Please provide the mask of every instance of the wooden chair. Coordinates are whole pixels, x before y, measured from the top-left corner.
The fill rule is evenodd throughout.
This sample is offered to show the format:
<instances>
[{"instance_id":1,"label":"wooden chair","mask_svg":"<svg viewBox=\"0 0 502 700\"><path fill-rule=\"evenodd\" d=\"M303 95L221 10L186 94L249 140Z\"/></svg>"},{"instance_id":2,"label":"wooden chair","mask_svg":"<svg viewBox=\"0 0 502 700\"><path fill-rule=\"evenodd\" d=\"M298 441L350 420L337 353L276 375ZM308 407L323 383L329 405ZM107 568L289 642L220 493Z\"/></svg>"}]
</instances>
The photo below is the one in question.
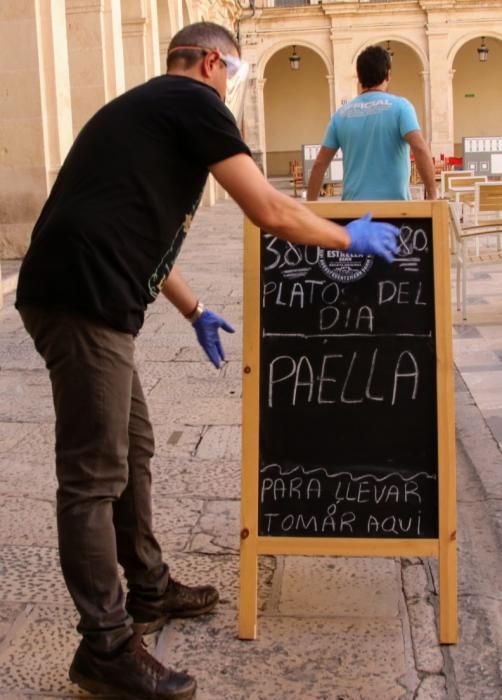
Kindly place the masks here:
<instances>
[{"instance_id":1,"label":"wooden chair","mask_svg":"<svg viewBox=\"0 0 502 700\"><path fill-rule=\"evenodd\" d=\"M473 223L476 225L480 224L487 225L493 224L497 225L502 223L502 183L498 182L480 182L475 184L475 188L473 208ZM497 249L501 250L501 237L499 236L497 240Z\"/></svg>"},{"instance_id":2,"label":"wooden chair","mask_svg":"<svg viewBox=\"0 0 502 700\"><path fill-rule=\"evenodd\" d=\"M502 182L476 182L475 186L474 207L473 216L475 225L481 222L484 224L492 222L496 224L502 222Z\"/></svg>"},{"instance_id":3,"label":"wooden chair","mask_svg":"<svg viewBox=\"0 0 502 700\"><path fill-rule=\"evenodd\" d=\"M423 182L417 168L416 162L413 156L411 156L410 161L411 161L410 174L410 184L415 185L422 184Z\"/></svg>"},{"instance_id":4,"label":"wooden chair","mask_svg":"<svg viewBox=\"0 0 502 700\"><path fill-rule=\"evenodd\" d=\"M300 192L303 188L303 167L296 161L291 161L290 165L291 179L293 186L294 197L298 197Z\"/></svg>"},{"instance_id":5,"label":"wooden chair","mask_svg":"<svg viewBox=\"0 0 502 700\"><path fill-rule=\"evenodd\" d=\"M470 177L451 178L449 181L449 189L450 199L454 198L456 202L462 204L462 219L465 224L469 219L471 223L475 223L473 216L475 193L475 188L477 183L487 183L487 176L472 176ZM479 240L476 240L476 254L479 255Z\"/></svg>"},{"instance_id":6,"label":"wooden chair","mask_svg":"<svg viewBox=\"0 0 502 700\"><path fill-rule=\"evenodd\" d=\"M502 219L498 224L464 225L461 219L461 204L457 202L449 202L449 222L450 234L455 241L456 285L456 300L457 310L461 311L463 320L467 320L467 265L502 262L502 252L497 249L486 249L480 253L479 246L476 246L476 254L470 255L468 247L469 242L474 240L477 244L484 239L489 244L488 238L497 237L502 234Z\"/></svg>"},{"instance_id":7,"label":"wooden chair","mask_svg":"<svg viewBox=\"0 0 502 700\"><path fill-rule=\"evenodd\" d=\"M461 184L465 184L465 181L474 177L473 171L468 170L460 171L444 171L441 175L440 197L448 200L455 199L455 193L450 190L450 185L453 180L462 180ZM456 253L456 242L454 237L450 234L450 248L452 253Z\"/></svg>"},{"instance_id":8,"label":"wooden chair","mask_svg":"<svg viewBox=\"0 0 502 700\"><path fill-rule=\"evenodd\" d=\"M448 198L449 184L450 179L458 177L470 177L474 176L473 171L467 170L446 170L441 173L440 192L440 198Z\"/></svg>"},{"instance_id":9,"label":"wooden chair","mask_svg":"<svg viewBox=\"0 0 502 700\"><path fill-rule=\"evenodd\" d=\"M448 194L447 198L459 202L465 203L472 207L474 206L475 186L476 182L487 182L487 176L463 176L450 178L448 182Z\"/></svg>"},{"instance_id":10,"label":"wooden chair","mask_svg":"<svg viewBox=\"0 0 502 700\"><path fill-rule=\"evenodd\" d=\"M442 174L446 169L445 163L443 159L441 159L438 161L433 157L434 170L435 178L436 180L440 180Z\"/></svg>"}]
</instances>

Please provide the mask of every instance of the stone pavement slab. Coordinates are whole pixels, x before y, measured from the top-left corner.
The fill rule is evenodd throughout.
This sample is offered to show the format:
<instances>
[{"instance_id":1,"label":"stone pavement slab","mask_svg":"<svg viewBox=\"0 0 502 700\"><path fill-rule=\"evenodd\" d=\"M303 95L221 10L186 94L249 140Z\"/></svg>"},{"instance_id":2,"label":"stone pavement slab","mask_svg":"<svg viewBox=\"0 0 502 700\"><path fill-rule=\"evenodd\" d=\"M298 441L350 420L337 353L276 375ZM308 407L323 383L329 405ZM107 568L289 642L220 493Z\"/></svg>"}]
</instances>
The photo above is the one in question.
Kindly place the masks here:
<instances>
[{"instance_id":1,"label":"stone pavement slab","mask_svg":"<svg viewBox=\"0 0 502 700\"><path fill-rule=\"evenodd\" d=\"M0 453L0 498L9 497L32 497L35 493L37 498L51 503L54 499L57 483L52 462L53 458L53 436L45 454L42 448L38 450L37 458L29 458L13 449L8 454Z\"/></svg>"},{"instance_id":2,"label":"stone pavement slab","mask_svg":"<svg viewBox=\"0 0 502 700\"><path fill-rule=\"evenodd\" d=\"M203 512L204 505L202 501L191 498L169 498L161 499L155 498L153 505L153 519L156 535L165 552L185 551L188 547L195 528Z\"/></svg>"},{"instance_id":3,"label":"stone pavement slab","mask_svg":"<svg viewBox=\"0 0 502 700\"><path fill-rule=\"evenodd\" d=\"M27 605L16 620L15 626L10 633L10 642L1 657L0 693L6 694L17 691L21 694L42 693L70 695L74 698L87 695L76 689L67 677L67 672L79 639L75 626L78 620L78 616L71 606L67 607L53 604L35 606Z\"/></svg>"},{"instance_id":4,"label":"stone pavement slab","mask_svg":"<svg viewBox=\"0 0 502 700\"><path fill-rule=\"evenodd\" d=\"M202 437L196 451L196 456L200 459L207 459L220 460L225 459L232 461L239 462L241 451L241 435L240 426L209 426L207 430Z\"/></svg>"},{"instance_id":5,"label":"stone pavement slab","mask_svg":"<svg viewBox=\"0 0 502 700\"><path fill-rule=\"evenodd\" d=\"M279 614L312 617L327 616L363 618L393 618L399 616L399 604L402 591L401 568L393 558L386 559L330 557L325 558L288 556L284 560L281 589L277 606Z\"/></svg>"},{"instance_id":6,"label":"stone pavement slab","mask_svg":"<svg viewBox=\"0 0 502 700\"><path fill-rule=\"evenodd\" d=\"M0 548L0 601L19 604L30 604L53 603L67 605L71 605L71 600L64 583L59 562L58 549L50 547L21 546L5 545Z\"/></svg>"},{"instance_id":7,"label":"stone pavement slab","mask_svg":"<svg viewBox=\"0 0 502 700\"><path fill-rule=\"evenodd\" d=\"M199 398L195 396L186 397L182 400L170 402L168 396L164 396L159 400L152 399L148 401L153 426L168 421L175 421L182 415L186 425L193 426L202 426L207 425L209 420L212 425L239 425L241 420L241 406L239 398Z\"/></svg>"},{"instance_id":8,"label":"stone pavement slab","mask_svg":"<svg viewBox=\"0 0 502 700\"><path fill-rule=\"evenodd\" d=\"M154 493L157 499L180 495L217 499L240 499L240 465L238 461L231 461L221 458L216 462L191 458L170 458L160 457L153 460L152 468Z\"/></svg>"},{"instance_id":9,"label":"stone pavement slab","mask_svg":"<svg viewBox=\"0 0 502 700\"><path fill-rule=\"evenodd\" d=\"M165 628L161 634L156 652L162 661L179 666L183 664L197 673L198 685L197 700L212 700L216 698L226 698L233 700L268 700L272 698L294 700L397 700L404 697L406 678L409 671L405 661L403 637L400 619L324 618L301 619L285 616L261 617L259 623L259 639L253 642L244 642L236 639L235 617L230 615L214 615L208 623L192 624L177 622Z\"/></svg>"},{"instance_id":10,"label":"stone pavement slab","mask_svg":"<svg viewBox=\"0 0 502 700\"><path fill-rule=\"evenodd\" d=\"M23 496L2 496L2 507L0 511L0 545L28 545L42 547L57 547L56 514L54 500L46 500L36 497L33 493L30 498Z\"/></svg>"},{"instance_id":11,"label":"stone pavement slab","mask_svg":"<svg viewBox=\"0 0 502 700\"><path fill-rule=\"evenodd\" d=\"M240 546L239 531L240 504L238 500L212 500L207 502L205 510L200 519L190 547L191 551L212 554L230 552L238 554Z\"/></svg>"}]
</instances>

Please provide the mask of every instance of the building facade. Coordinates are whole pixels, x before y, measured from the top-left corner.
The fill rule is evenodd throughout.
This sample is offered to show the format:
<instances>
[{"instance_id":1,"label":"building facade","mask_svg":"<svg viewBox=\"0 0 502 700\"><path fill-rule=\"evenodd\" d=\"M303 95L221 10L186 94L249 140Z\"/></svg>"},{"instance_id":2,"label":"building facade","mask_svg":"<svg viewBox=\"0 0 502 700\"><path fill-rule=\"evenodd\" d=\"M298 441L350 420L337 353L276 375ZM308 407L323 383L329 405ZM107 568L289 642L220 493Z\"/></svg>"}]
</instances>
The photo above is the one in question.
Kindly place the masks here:
<instances>
[{"instance_id":1,"label":"building facade","mask_svg":"<svg viewBox=\"0 0 502 700\"><path fill-rule=\"evenodd\" d=\"M19 257L26 250L33 224L45 200L63 160L78 131L91 115L105 103L129 88L165 71L166 49L172 35L188 23L204 19L217 22L234 30L241 10L238 0L78 0L1 0L0 5L0 181L0 258ZM212 181L206 190L206 203L212 203L218 194L216 186Z\"/></svg>"},{"instance_id":2,"label":"building facade","mask_svg":"<svg viewBox=\"0 0 502 700\"><path fill-rule=\"evenodd\" d=\"M240 22L240 36L244 54L252 66L252 77L245 115L246 138L256 158L270 175L282 175L288 172L289 161L300 157L302 144L318 144L322 140L330 114L357 94L356 57L369 44L382 44L393 53L390 91L407 97L415 105L422 129L435 155L462 155L462 139L466 136L502 136L502 0L311 0L257 0L244 14ZM294 53L300 57L299 70L291 70L289 59Z\"/></svg>"},{"instance_id":3,"label":"building facade","mask_svg":"<svg viewBox=\"0 0 502 700\"><path fill-rule=\"evenodd\" d=\"M166 48L173 34L186 24L204 19L219 22L236 32L252 68L243 125L244 135L261 167L270 175L286 175L291 160L300 157L302 144L321 142L330 113L357 93L355 62L359 51L369 44L382 43L394 52L391 91L406 96L415 104L422 127L435 155L460 153L463 136L502 136L502 0L286 0L3 0L0 7L0 258L23 255L34 223L70 145L83 124L101 105L129 88L165 71ZM209 205L222 195L221 189L210 179L204 201ZM299 70L290 70L292 55L299 56ZM481 47L488 49L488 61L479 61Z\"/></svg>"}]
</instances>

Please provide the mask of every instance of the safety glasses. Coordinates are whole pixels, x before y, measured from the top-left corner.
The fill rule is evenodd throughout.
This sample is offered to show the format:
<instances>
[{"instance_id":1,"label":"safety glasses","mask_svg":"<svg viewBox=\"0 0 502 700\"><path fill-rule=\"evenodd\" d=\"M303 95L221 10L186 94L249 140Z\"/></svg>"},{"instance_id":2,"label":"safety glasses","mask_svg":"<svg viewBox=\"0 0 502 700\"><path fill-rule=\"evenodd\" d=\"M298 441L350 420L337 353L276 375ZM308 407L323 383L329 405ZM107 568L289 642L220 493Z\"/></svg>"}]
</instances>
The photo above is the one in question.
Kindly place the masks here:
<instances>
[{"instance_id":1,"label":"safety glasses","mask_svg":"<svg viewBox=\"0 0 502 700\"><path fill-rule=\"evenodd\" d=\"M176 51L187 50L193 50L200 51L204 55L213 52L217 54L219 59L223 63L227 70L228 78L231 79L237 75L240 71L242 72L248 64L237 57L230 54L223 54L218 48L209 48L198 46L178 46L169 50L169 54L170 54Z\"/></svg>"},{"instance_id":2,"label":"safety glasses","mask_svg":"<svg viewBox=\"0 0 502 700\"><path fill-rule=\"evenodd\" d=\"M229 79L232 79L242 68L245 63L239 58L229 54L222 54L218 51L221 62L222 61L227 69Z\"/></svg>"}]
</instances>

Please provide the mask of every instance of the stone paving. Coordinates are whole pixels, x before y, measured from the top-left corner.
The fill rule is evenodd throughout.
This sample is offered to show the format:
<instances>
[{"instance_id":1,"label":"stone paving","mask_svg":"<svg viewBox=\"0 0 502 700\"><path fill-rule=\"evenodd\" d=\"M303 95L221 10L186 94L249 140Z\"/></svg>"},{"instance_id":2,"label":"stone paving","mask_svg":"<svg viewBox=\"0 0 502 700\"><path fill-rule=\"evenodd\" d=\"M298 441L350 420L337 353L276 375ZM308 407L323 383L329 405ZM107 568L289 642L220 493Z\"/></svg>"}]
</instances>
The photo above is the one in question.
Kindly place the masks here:
<instances>
[{"instance_id":1,"label":"stone paving","mask_svg":"<svg viewBox=\"0 0 502 700\"><path fill-rule=\"evenodd\" d=\"M216 613L197 620L173 621L149 644L163 662L196 674L199 700L490 700L502 697L500 674L501 621L502 461L500 451L502 435L502 330L498 308L502 309L501 268L488 268L470 273L469 323L455 326L459 491L460 613L461 639L457 648L437 645L437 569L435 561L364 558L264 557L260 559L258 640L246 643L237 639L241 389L242 215L234 204L227 202L198 212L179 265L203 301L234 325L237 333L223 337L228 361L218 372L206 361L187 322L161 298L150 309L138 343L137 358L156 433L156 455L153 461L155 528L174 575L188 583L211 582L220 588L222 601ZM84 697L67 679L67 670L77 643L76 616L59 571L55 522L52 409L50 388L45 371L21 325L10 294L0 315L0 700L61 699Z\"/></svg>"}]
</instances>

